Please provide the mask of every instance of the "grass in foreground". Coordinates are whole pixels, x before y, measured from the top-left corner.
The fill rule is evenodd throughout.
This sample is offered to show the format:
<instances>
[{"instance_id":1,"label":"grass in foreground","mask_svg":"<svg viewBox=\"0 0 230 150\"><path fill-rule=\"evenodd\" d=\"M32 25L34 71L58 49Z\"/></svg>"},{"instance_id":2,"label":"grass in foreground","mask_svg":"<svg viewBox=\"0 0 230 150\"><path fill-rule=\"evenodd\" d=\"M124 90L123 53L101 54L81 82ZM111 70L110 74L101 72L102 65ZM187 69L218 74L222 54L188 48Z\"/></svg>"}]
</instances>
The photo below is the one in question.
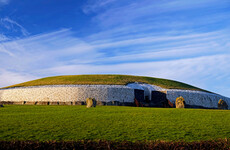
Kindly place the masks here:
<instances>
[{"instance_id":1,"label":"grass in foreground","mask_svg":"<svg viewBox=\"0 0 230 150\"><path fill-rule=\"evenodd\" d=\"M86 140L84 139L95 140L122 141L153 140L176 141L180 140L189 141L210 140L230 138L230 126L229 122L230 118L230 111L226 110L212 110L190 109L177 109L155 108L145 108L110 106L101 106L94 108L87 109L85 106L27 106L5 105L5 107L0 109L0 140L8 141L15 140L40 140L38 141L61 140L67 141L76 140Z\"/></svg>"},{"instance_id":2,"label":"grass in foreground","mask_svg":"<svg viewBox=\"0 0 230 150\"><path fill-rule=\"evenodd\" d=\"M50 85L62 85L83 84L87 84L92 85L90 84L117 85L125 85L129 83L136 82L141 82L155 85L159 86L163 88L172 89L182 89L193 90L206 91L196 87L180 82L175 81L171 80L157 78L140 76L120 75L70 75L66 76L57 76L44 78L27 82L10 86L4 88L19 87L33 86Z\"/></svg>"}]
</instances>

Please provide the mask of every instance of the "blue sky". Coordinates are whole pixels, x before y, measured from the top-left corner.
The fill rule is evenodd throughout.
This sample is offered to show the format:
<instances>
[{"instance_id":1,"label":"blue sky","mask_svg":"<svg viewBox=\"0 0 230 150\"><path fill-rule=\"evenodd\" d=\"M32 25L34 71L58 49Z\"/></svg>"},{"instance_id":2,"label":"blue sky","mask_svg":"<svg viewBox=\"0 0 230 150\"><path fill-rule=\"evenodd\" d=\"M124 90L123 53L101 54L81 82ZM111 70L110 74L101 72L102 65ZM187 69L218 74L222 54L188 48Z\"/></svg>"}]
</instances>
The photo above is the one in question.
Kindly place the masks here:
<instances>
[{"instance_id":1,"label":"blue sky","mask_svg":"<svg viewBox=\"0 0 230 150\"><path fill-rule=\"evenodd\" d=\"M0 0L0 87L49 76L77 74L123 74L140 75L171 79L183 82L230 97L230 0L204 0L200 1L182 0L79 0L41 0L33 1L25 0L21 1L13 0Z\"/></svg>"}]
</instances>

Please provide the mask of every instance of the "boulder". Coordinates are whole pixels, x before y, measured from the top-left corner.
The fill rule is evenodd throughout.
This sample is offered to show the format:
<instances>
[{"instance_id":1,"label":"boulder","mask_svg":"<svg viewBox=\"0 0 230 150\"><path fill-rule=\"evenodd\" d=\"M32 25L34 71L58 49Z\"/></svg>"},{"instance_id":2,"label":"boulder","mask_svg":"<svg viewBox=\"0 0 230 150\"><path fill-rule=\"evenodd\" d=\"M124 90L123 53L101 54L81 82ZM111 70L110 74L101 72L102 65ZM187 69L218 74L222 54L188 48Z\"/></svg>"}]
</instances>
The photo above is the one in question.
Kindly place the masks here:
<instances>
[{"instance_id":1,"label":"boulder","mask_svg":"<svg viewBox=\"0 0 230 150\"><path fill-rule=\"evenodd\" d=\"M14 104L17 105L21 105L25 104L25 101L15 101Z\"/></svg>"},{"instance_id":2,"label":"boulder","mask_svg":"<svg viewBox=\"0 0 230 150\"><path fill-rule=\"evenodd\" d=\"M120 104L120 102L118 101L111 101L107 102L107 105L115 106L119 106Z\"/></svg>"},{"instance_id":3,"label":"boulder","mask_svg":"<svg viewBox=\"0 0 230 150\"><path fill-rule=\"evenodd\" d=\"M97 101L97 105L99 106L103 106L107 105L107 103L102 101Z\"/></svg>"},{"instance_id":4,"label":"boulder","mask_svg":"<svg viewBox=\"0 0 230 150\"><path fill-rule=\"evenodd\" d=\"M59 102L50 102L50 105L59 105Z\"/></svg>"},{"instance_id":5,"label":"boulder","mask_svg":"<svg viewBox=\"0 0 230 150\"><path fill-rule=\"evenodd\" d=\"M112 101L112 104L116 106L120 106L120 102L118 101Z\"/></svg>"},{"instance_id":6,"label":"boulder","mask_svg":"<svg viewBox=\"0 0 230 150\"><path fill-rule=\"evenodd\" d=\"M93 98L87 98L86 100L86 104L87 106L85 107L89 108L92 107L96 107L96 100Z\"/></svg>"},{"instance_id":7,"label":"boulder","mask_svg":"<svg viewBox=\"0 0 230 150\"><path fill-rule=\"evenodd\" d=\"M74 105L85 105L85 103L81 101L76 101Z\"/></svg>"},{"instance_id":8,"label":"boulder","mask_svg":"<svg viewBox=\"0 0 230 150\"><path fill-rule=\"evenodd\" d=\"M40 101L35 104L37 105L49 105L49 102Z\"/></svg>"},{"instance_id":9,"label":"boulder","mask_svg":"<svg viewBox=\"0 0 230 150\"><path fill-rule=\"evenodd\" d=\"M176 101L176 108L185 108L185 101L183 97L181 96L177 98Z\"/></svg>"},{"instance_id":10,"label":"boulder","mask_svg":"<svg viewBox=\"0 0 230 150\"><path fill-rule=\"evenodd\" d=\"M59 105L66 105L66 102L59 102Z\"/></svg>"},{"instance_id":11,"label":"boulder","mask_svg":"<svg viewBox=\"0 0 230 150\"><path fill-rule=\"evenodd\" d=\"M30 101L26 101L25 105L36 105L36 102Z\"/></svg>"},{"instance_id":12,"label":"boulder","mask_svg":"<svg viewBox=\"0 0 230 150\"><path fill-rule=\"evenodd\" d=\"M10 101L9 101L2 101L1 100L0 105L9 105L14 103Z\"/></svg>"},{"instance_id":13,"label":"boulder","mask_svg":"<svg viewBox=\"0 0 230 150\"><path fill-rule=\"evenodd\" d=\"M73 105L73 102L65 102L65 105Z\"/></svg>"},{"instance_id":14,"label":"boulder","mask_svg":"<svg viewBox=\"0 0 230 150\"><path fill-rule=\"evenodd\" d=\"M227 104L224 100L220 99L218 103L218 109L228 109L228 105Z\"/></svg>"}]
</instances>

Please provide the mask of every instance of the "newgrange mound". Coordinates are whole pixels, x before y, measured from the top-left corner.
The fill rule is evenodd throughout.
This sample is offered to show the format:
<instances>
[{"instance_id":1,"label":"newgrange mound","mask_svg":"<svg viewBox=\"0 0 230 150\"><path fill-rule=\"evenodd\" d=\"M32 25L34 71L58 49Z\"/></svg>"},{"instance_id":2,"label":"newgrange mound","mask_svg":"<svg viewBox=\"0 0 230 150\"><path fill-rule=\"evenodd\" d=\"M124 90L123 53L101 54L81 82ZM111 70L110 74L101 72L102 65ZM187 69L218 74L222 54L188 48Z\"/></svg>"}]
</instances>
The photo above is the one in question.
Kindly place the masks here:
<instances>
[{"instance_id":1,"label":"newgrange mound","mask_svg":"<svg viewBox=\"0 0 230 150\"><path fill-rule=\"evenodd\" d=\"M181 96L184 98L187 108L218 108L218 102L221 98L229 107L230 103L230 99L226 97L183 83L171 80L150 77L123 75L71 75L67 76L61 76L49 77L31 81L6 87L0 89L0 102L8 104L25 104L48 105L84 105L87 98L92 98L96 99L98 105L126 105L165 107L175 107L176 98Z\"/></svg>"}]
</instances>

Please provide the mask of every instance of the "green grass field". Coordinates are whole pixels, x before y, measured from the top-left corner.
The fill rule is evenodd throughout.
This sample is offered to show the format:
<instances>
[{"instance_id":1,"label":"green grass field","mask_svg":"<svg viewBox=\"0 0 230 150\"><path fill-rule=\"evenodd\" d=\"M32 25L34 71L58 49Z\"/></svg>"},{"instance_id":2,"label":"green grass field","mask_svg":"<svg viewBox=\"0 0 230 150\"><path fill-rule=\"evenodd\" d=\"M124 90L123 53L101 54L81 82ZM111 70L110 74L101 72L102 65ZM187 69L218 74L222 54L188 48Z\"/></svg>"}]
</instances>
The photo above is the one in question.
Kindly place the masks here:
<instances>
[{"instance_id":1,"label":"green grass field","mask_svg":"<svg viewBox=\"0 0 230 150\"><path fill-rule=\"evenodd\" d=\"M14 85L6 87L4 88L19 87L33 86L50 85L62 85L83 84L88 84L93 85L91 84L116 85L125 85L129 83L135 82L139 82L151 84L159 86L163 88L172 89L182 89L193 90L206 91L204 90L184 83L171 80L149 77L140 76L122 75L68 75L66 76L57 76L44 78L27 82Z\"/></svg>"},{"instance_id":2,"label":"green grass field","mask_svg":"<svg viewBox=\"0 0 230 150\"><path fill-rule=\"evenodd\" d=\"M226 110L177 109L155 108L148 108L117 106L100 106L88 109L83 106L45 106L5 105L5 107L0 109L0 140L10 141L11 140L37 140L41 141L56 140L63 140L67 141L72 140L81 140L86 139L95 140L99 140L121 141L126 140L130 141L143 140L153 140L176 141L180 140L189 141L209 140L222 138L230 138L230 111Z\"/></svg>"}]
</instances>

